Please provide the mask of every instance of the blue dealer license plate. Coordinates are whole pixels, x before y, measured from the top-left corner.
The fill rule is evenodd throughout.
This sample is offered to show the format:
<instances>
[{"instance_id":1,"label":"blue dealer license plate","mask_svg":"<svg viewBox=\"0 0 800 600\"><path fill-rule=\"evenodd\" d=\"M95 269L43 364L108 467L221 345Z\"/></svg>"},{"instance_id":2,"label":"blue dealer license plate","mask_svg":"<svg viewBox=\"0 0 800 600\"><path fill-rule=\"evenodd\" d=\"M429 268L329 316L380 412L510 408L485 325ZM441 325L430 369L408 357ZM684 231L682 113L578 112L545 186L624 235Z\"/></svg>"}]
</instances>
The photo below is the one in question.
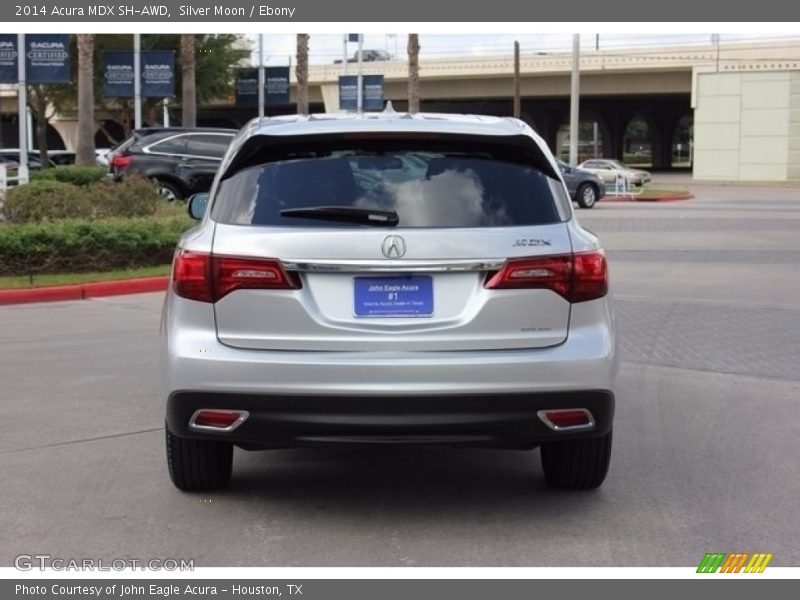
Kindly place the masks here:
<instances>
[{"instance_id":1,"label":"blue dealer license plate","mask_svg":"<svg viewBox=\"0 0 800 600\"><path fill-rule=\"evenodd\" d=\"M425 317L433 315L433 289L432 278L428 276L412 276L408 277L358 277L354 279L354 313L356 317Z\"/></svg>"}]
</instances>

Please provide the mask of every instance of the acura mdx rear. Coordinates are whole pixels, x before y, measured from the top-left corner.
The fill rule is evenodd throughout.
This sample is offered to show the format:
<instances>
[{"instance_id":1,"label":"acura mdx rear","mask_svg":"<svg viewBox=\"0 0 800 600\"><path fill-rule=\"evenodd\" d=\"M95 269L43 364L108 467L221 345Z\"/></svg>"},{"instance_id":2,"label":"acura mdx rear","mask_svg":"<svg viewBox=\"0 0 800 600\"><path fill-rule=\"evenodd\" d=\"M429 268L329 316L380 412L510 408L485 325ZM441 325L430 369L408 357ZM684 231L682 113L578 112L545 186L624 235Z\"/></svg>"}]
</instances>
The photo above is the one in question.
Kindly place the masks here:
<instances>
[{"instance_id":1,"label":"acura mdx rear","mask_svg":"<svg viewBox=\"0 0 800 600\"><path fill-rule=\"evenodd\" d=\"M610 459L617 352L606 258L595 237L577 224L558 168L544 142L522 121L490 117L392 114L296 116L254 120L236 136L218 171L209 195L195 196L188 207L202 222L183 236L176 251L162 325L168 470L175 486L186 491L219 488L231 479L233 446L248 450L340 444L440 444L540 450L545 480L555 488L592 489L603 483Z\"/></svg>"}]
</instances>

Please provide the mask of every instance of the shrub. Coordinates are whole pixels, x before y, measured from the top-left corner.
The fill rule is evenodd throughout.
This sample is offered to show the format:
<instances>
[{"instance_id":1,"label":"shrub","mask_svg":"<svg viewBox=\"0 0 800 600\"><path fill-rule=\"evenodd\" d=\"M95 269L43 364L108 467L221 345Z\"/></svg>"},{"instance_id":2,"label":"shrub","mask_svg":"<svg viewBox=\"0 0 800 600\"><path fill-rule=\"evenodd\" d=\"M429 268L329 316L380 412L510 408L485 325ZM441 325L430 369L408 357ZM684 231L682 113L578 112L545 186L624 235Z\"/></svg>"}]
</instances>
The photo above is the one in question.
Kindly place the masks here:
<instances>
[{"instance_id":1,"label":"shrub","mask_svg":"<svg viewBox=\"0 0 800 600\"><path fill-rule=\"evenodd\" d=\"M155 214L164 201L158 194L156 185L150 180L139 176L129 176L120 182L104 182L93 186L99 214L97 218L112 217L123 217L146 216Z\"/></svg>"},{"instance_id":2,"label":"shrub","mask_svg":"<svg viewBox=\"0 0 800 600\"><path fill-rule=\"evenodd\" d=\"M80 186L86 186L103 180L108 172L105 166L59 166L58 167L50 168L32 172L30 181L53 180Z\"/></svg>"},{"instance_id":3,"label":"shrub","mask_svg":"<svg viewBox=\"0 0 800 600\"><path fill-rule=\"evenodd\" d=\"M86 185L76 185L62 182L57 179L40 178L24 186L19 186L8 190L4 206L4 216L9 223L33 223L65 219L104 219L112 217L125 217L146 216L155 214L162 202L153 183L142 177L129 177L119 183L100 181ZM58 169L49 169L45 171L55 171Z\"/></svg>"},{"instance_id":4,"label":"shrub","mask_svg":"<svg viewBox=\"0 0 800 600\"><path fill-rule=\"evenodd\" d=\"M4 216L11 223L39 222L44 220L68 218L91 218L93 211L92 200L84 190L76 186L54 180L40 179L27 184L11 188L7 191L4 206Z\"/></svg>"},{"instance_id":5,"label":"shrub","mask_svg":"<svg viewBox=\"0 0 800 600\"><path fill-rule=\"evenodd\" d=\"M118 268L131 268L164 264L170 262L176 242L182 233L193 224L187 216L163 219L149 218L119 218L93 221L87 220L65 220L58 222L29 223L20 225L0 225L0 275L22 275L27 273L103 271Z\"/></svg>"}]
</instances>

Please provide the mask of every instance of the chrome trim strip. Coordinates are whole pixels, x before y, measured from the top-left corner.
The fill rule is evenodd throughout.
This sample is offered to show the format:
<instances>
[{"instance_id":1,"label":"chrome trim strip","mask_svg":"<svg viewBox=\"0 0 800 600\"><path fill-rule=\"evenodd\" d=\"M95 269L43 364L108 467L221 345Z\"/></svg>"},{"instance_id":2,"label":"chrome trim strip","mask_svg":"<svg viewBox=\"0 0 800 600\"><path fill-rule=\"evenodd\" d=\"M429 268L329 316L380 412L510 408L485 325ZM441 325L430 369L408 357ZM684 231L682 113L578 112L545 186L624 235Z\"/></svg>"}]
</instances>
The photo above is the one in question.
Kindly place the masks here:
<instances>
[{"instance_id":1,"label":"chrome trim strip","mask_svg":"<svg viewBox=\"0 0 800 600\"><path fill-rule=\"evenodd\" d=\"M295 260L291 259L280 261L284 268L291 271L306 272L330 272L334 273L347 272L452 272L475 271L493 271L501 269L505 261L495 259L479 261L473 259L448 261L426 260L326 260Z\"/></svg>"},{"instance_id":2,"label":"chrome trim strip","mask_svg":"<svg viewBox=\"0 0 800 600\"><path fill-rule=\"evenodd\" d=\"M197 430L224 433L231 432L243 423L249 416L249 412L230 409L218 409L207 408L196 410L191 417L189 423L189 428ZM231 425L226 428L221 428L195 424L198 414L207 410L215 410L227 412L239 412L239 418Z\"/></svg>"},{"instance_id":3,"label":"chrome trim strip","mask_svg":"<svg viewBox=\"0 0 800 600\"><path fill-rule=\"evenodd\" d=\"M541 410L537 412L537 415L544 424L548 426L551 430L561 432L567 432L591 429L595 427L595 421L592 414L588 409L576 408L570 408L566 409L553 409ZM588 417L589 423L582 425L559 427L547 418L546 413L551 412L572 412L577 410L582 412Z\"/></svg>"}]
</instances>

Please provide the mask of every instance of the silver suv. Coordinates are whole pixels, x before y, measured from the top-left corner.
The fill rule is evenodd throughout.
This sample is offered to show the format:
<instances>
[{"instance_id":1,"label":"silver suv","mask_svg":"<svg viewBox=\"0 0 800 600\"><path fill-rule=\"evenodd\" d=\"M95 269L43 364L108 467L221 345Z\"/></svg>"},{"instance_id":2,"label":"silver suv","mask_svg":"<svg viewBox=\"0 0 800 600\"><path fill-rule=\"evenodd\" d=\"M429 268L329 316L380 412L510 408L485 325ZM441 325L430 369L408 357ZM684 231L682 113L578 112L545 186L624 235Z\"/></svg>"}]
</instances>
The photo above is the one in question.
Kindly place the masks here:
<instances>
[{"instance_id":1,"label":"silver suv","mask_svg":"<svg viewBox=\"0 0 800 600\"><path fill-rule=\"evenodd\" d=\"M606 260L596 238L577 223L557 165L542 140L522 121L480 116L383 114L269 118L250 122L233 140L209 192L192 197L188 210L203 222L181 238L175 256L162 324L167 457L171 481L182 490L205 490L224 486L231 476L233 447L256 449L336 444L440 444L540 450L545 478L554 488L593 489L604 481L610 458L617 352Z\"/></svg>"}]
</instances>

